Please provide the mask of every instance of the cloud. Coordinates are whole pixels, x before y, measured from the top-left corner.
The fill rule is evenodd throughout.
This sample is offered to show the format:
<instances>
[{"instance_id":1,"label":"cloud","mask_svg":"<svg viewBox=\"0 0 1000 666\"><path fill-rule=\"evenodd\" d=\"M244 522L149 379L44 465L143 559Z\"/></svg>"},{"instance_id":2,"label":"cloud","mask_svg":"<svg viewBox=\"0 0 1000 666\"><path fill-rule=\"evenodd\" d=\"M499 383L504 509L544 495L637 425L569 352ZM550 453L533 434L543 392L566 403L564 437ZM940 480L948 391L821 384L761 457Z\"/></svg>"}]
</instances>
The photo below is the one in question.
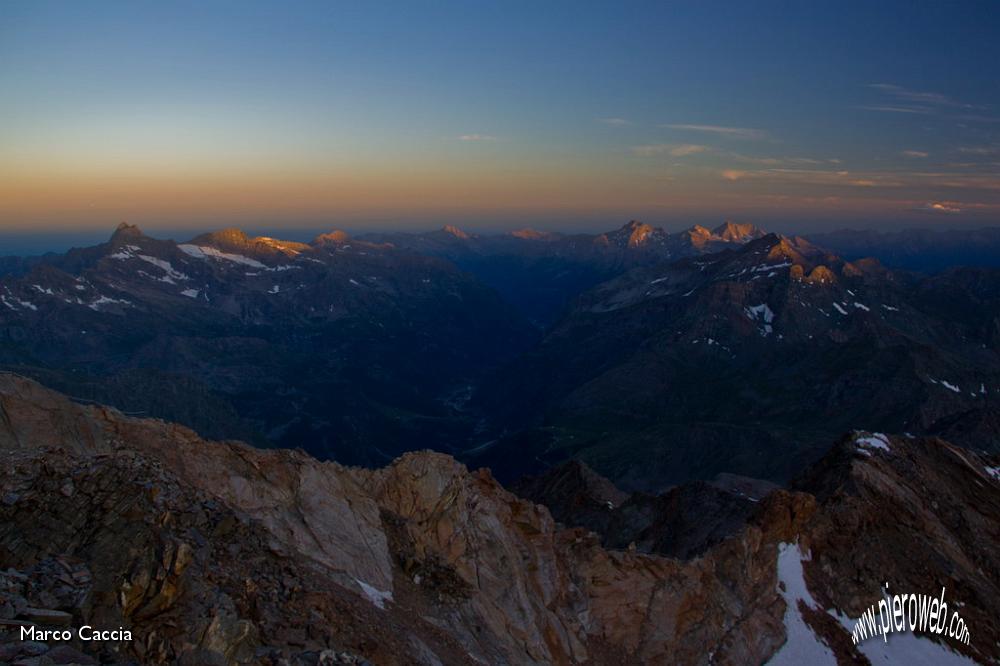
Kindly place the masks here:
<instances>
[{"instance_id":1,"label":"cloud","mask_svg":"<svg viewBox=\"0 0 1000 666\"><path fill-rule=\"evenodd\" d=\"M866 87L878 92L882 98L881 103L855 107L864 110L888 113L928 115L946 115L961 120L967 120L975 122L996 122L993 118L982 116L962 114L963 111L982 109L983 107L958 101L940 93L934 92L912 90L895 84L885 83L870 83Z\"/></svg>"},{"instance_id":2,"label":"cloud","mask_svg":"<svg viewBox=\"0 0 1000 666\"><path fill-rule=\"evenodd\" d=\"M912 114L929 115L935 112L931 108L917 106L913 107L895 106L879 105L873 106L863 105L856 107L858 109L877 112L890 113Z\"/></svg>"},{"instance_id":3,"label":"cloud","mask_svg":"<svg viewBox=\"0 0 1000 666\"><path fill-rule=\"evenodd\" d=\"M940 202L929 202L917 207L916 210L939 213L954 214L961 213L962 211L957 202L942 201Z\"/></svg>"},{"instance_id":4,"label":"cloud","mask_svg":"<svg viewBox=\"0 0 1000 666\"><path fill-rule=\"evenodd\" d=\"M704 152L710 149L706 146L693 144L683 144L672 148L669 152L670 156L679 157L686 156Z\"/></svg>"},{"instance_id":5,"label":"cloud","mask_svg":"<svg viewBox=\"0 0 1000 666\"><path fill-rule=\"evenodd\" d=\"M618 127L630 125L632 123L628 120L623 118L615 117L609 117L605 118L599 118L598 121L605 124Z\"/></svg>"},{"instance_id":6,"label":"cloud","mask_svg":"<svg viewBox=\"0 0 1000 666\"><path fill-rule=\"evenodd\" d=\"M686 131L692 131L710 133L718 135L744 139L762 139L766 137L767 133L758 129L743 128L696 124L665 124L659 126L665 128Z\"/></svg>"},{"instance_id":7,"label":"cloud","mask_svg":"<svg viewBox=\"0 0 1000 666\"><path fill-rule=\"evenodd\" d=\"M913 91L898 85L885 83L869 83L867 87L877 90L889 96L901 101L926 105L962 108L979 108L975 106L959 102L939 93L931 92Z\"/></svg>"},{"instance_id":8,"label":"cloud","mask_svg":"<svg viewBox=\"0 0 1000 666\"><path fill-rule=\"evenodd\" d=\"M789 157L749 156L731 152L728 156L734 160L744 163L766 166L797 165L811 165L834 164L840 163L840 160L832 159L821 159L801 157Z\"/></svg>"},{"instance_id":9,"label":"cloud","mask_svg":"<svg viewBox=\"0 0 1000 666\"><path fill-rule=\"evenodd\" d=\"M920 159L929 157L929 153L923 151L913 150L903 150L900 154L905 157L909 158Z\"/></svg>"},{"instance_id":10,"label":"cloud","mask_svg":"<svg viewBox=\"0 0 1000 666\"><path fill-rule=\"evenodd\" d=\"M474 133L472 134L465 134L457 137L458 140L471 142L478 141L482 142L495 141L499 139L493 135Z\"/></svg>"},{"instance_id":11,"label":"cloud","mask_svg":"<svg viewBox=\"0 0 1000 666\"><path fill-rule=\"evenodd\" d=\"M967 146L965 147L960 147L957 149L959 153L982 156L986 156L1000 153L1000 147L996 146Z\"/></svg>"},{"instance_id":12,"label":"cloud","mask_svg":"<svg viewBox=\"0 0 1000 666\"><path fill-rule=\"evenodd\" d=\"M823 186L856 187L868 188L873 187L898 187L904 184L892 174L874 173L857 174L846 170L799 169L784 168L771 168L767 169L745 171L732 169L722 171L721 176L728 180L734 180L750 179L780 183L792 183Z\"/></svg>"},{"instance_id":13,"label":"cloud","mask_svg":"<svg viewBox=\"0 0 1000 666\"><path fill-rule=\"evenodd\" d=\"M666 154L675 157L682 157L705 152L711 150L708 146L693 144L650 144L648 145L636 146L632 148L632 153L637 156L644 157L649 157Z\"/></svg>"}]
</instances>

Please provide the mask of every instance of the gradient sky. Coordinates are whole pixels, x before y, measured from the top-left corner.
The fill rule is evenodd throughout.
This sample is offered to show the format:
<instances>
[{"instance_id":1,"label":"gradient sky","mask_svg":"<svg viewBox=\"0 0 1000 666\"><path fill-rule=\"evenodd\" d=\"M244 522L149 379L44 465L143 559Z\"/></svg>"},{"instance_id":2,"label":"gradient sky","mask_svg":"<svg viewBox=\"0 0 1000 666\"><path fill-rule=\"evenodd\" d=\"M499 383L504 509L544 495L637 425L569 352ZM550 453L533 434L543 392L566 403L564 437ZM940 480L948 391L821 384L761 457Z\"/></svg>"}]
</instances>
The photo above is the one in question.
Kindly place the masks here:
<instances>
[{"instance_id":1,"label":"gradient sky","mask_svg":"<svg viewBox=\"0 0 1000 666\"><path fill-rule=\"evenodd\" d=\"M493 3L125 2L80 3L8 0L0 4L0 231L108 229L124 219L154 230L244 225L253 228L423 228L447 222L480 229L533 225L546 228L605 229L635 217L674 228L735 218L779 230L811 230L836 227L983 226L1000 222L1000 15L996 3L892 2Z\"/></svg>"}]
</instances>

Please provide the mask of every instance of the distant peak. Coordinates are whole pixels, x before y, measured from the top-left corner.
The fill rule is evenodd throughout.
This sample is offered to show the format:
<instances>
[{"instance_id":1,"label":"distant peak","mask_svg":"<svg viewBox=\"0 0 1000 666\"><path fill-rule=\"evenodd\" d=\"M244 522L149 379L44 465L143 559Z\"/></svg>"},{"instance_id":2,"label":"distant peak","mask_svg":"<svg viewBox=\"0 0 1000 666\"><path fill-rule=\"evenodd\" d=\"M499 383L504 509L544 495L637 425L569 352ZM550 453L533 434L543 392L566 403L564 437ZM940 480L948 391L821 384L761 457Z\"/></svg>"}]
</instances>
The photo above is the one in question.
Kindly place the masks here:
<instances>
[{"instance_id":1,"label":"distant peak","mask_svg":"<svg viewBox=\"0 0 1000 666\"><path fill-rule=\"evenodd\" d=\"M461 229L455 226L451 225L445 225L442 229L442 231L457 238L464 240L468 240L472 237Z\"/></svg>"},{"instance_id":2,"label":"distant peak","mask_svg":"<svg viewBox=\"0 0 1000 666\"><path fill-rule=\"evenodd\" d=\"M339 230L335 230L330 232L321 234L315 237L311 243L313 245L342 244L350 241L350 236L345 231Z\"/></svg>"},{"instance_id":3,"label":"distant peak","mask_svg":"<svg viewBox=\"0 0 1000 666\"><path fill-rule=\"evenodd\" d=\"M652 227L647 224L637 220L631 220L623 226L622 230L633 232L637 230L645 229L647 228L651 229Z\"/></svg>"},{"instance_id":4,"label":"distant peak","mask_svg":"<svg viewBox=\"0 0 1000 666\"><path fill-rule=\"evenodd\" d=\"M517 230L511 231L510 235L514 237L526 240L545 240L553 237L554 234L529 228L524 228Z\"/></svg>"},{"instance_id":5,"label":"distant peak","mask_svg":"<svg viewBox=\"0 0 1000 666\"><path fill-rule=\"evenodd\" d=\"M129 224L125 222L121 222L116 228L111 237L111 242L143 237L144 235L141 229L136 225Z\"/></svg>"},{"instance_id":6,"label":"distant peak","mask_svg":"<svg viewBox=\"0 0 1000 666\"><path fill-rule=\"evenodd\" d=\"M762 237L766 234L753 224L747 223L735 223L730 221L726 221L721 225L712 230L712 234L719 237L724 240L732 242L745 242Z\"/></svg>"},{"instance_id":7,"label":"distant peak","mask_svg":"<svg viewBox=\"0 0 1000 666\"><path fill-rule=\"evenodd\" d=\"M195 244L215 246L221 249L228 247L244 247L248 245L250 241L249 237L241 229L235 228L228 228L208 233L199 236L193 241Z\"/></svg>"},{"instance_id":8,"label":"distant peak","mask_svg":"<svg viewBox=\"0 0 1000 666\"><path fill-rule=\"evenodd\" d=\"M648 238L657 232L656 228L648 224L635 220L631 220L617 231L609 235L619 244L626 243L628 247L636 247L644 244Z\"/></svg>"},{"instance_id":9,"label":"distant peak","mask_svg":"<svg viewBox=\"0 0 1000 666\"><path fill-rule=\"evenodd\" d=\"M713 232L701 225L696 224L688 230L689 234L697 236L711 236Z\"/></svg>"},{"instance_id":10,"label":"distant peak","mask_svg":"<svg viewBox=\"0 0 1000 666\"><path fill-rule=\"evenodd\" d=\"M248 240L247 234L239 228L231 227L216 232L212 232L210 235L221 240L233 242L244 242Z\"/></svg>"}]
</instances>

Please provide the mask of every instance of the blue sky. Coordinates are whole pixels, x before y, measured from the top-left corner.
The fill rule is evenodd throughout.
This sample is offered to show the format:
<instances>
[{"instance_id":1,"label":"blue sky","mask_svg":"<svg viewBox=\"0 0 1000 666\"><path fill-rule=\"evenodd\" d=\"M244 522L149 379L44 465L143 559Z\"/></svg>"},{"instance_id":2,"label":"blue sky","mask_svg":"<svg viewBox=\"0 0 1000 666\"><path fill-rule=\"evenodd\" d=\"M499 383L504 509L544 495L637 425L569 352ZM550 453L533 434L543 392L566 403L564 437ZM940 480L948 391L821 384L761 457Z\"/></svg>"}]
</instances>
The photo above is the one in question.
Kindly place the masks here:
<instances>
[{"instance_id":1,"label":"blue sky","mask_svg":"<svg viewBox=\"0 0 1000 666\"><path fill-rule=\"evenodd\" d=\"M776 227L990 225L1000 210L1000 23L994 3L404 3L95 3L5 2L0 7L0 228L105 228L122 217L156 229L238 224L278 227L422 227L444 221L485 228L534 224L551 228L602 228L633 217L674 226L736 218Z\"/></svg>"}]
</instances>

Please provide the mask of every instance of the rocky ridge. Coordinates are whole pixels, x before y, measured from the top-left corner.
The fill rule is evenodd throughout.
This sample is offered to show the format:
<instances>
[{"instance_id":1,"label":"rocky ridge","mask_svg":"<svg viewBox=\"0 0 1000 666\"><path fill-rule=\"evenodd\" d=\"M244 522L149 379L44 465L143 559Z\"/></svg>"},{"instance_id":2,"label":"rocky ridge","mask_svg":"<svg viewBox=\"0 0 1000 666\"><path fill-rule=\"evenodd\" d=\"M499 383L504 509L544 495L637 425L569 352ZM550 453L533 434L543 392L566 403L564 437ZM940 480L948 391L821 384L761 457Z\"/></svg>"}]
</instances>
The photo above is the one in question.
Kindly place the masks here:
<instances>
[{"instance_id":1,"label":"rocky ridge","mask_svg":"<svg viewBox=\"0 0 1000 666\"><path fill-rule=\"evenodd\" d=\"M408 453L381 470L366 470L317 461L297 451L261 451L236 442L206 442L183 426L126 417L108 408L79 405L30 381L0 374L0 445L8 462L0 476L0 569L6 570L2 626L43 620L29 606L112 628L127 626L138 638L131 642L65 646L105 661L196 664L277 663L502 663L761 663L778 653L786 642L790 608L779 587L779 559L791 543L810 556L803 564L808 585L823 607L809 610L832 619L835 612L858 613L887 572L900 571L893 584L945 585L967 603L964 612L977 633L971 654L981 660L996 659L997 614L998 463L935 440L888 438L886 451L866 451L859 434L843 440L795 492L775 491L762 500L745 527L688 561L601 546L599 536L584 529L559 527L546 509L508 493L484 470L470 472L445 454ZM843 651L844 632L814 619L813 641ZM46 579L42 571L58 571L73 582L46 590L27 590L24 581ZM920 545L923 554L900 570L898 559Z\"/></svg>"}]
</instances>

